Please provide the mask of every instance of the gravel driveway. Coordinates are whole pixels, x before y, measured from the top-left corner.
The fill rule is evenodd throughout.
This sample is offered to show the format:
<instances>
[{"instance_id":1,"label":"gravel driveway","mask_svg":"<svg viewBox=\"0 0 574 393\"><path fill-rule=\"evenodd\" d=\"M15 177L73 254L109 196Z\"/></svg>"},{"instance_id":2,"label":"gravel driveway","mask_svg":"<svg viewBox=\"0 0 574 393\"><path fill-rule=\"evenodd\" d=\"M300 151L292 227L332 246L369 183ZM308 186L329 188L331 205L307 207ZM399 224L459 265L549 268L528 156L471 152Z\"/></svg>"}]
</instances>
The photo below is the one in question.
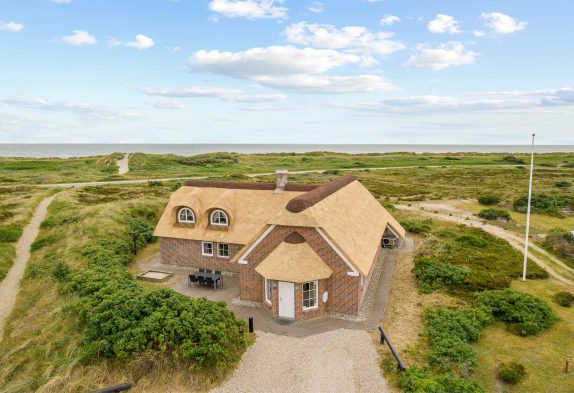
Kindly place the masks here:
<instances>
[{"instance_id":1,"label":"gravel driveway","mask_svg":"<svg viewBox=\"0 0 574 393\"><path fill-rule=\"evenodd\" d=\"M296 338L261 332L257 332L257 341L244 355L238 367L229 380L220 387L211 391L213 393L236 392L275 392L279 393L294 392L371 392L384 393L389 391L379 369L379 357L372 338L367 331L340 329L321 334L302 338Z\"/></svg>"}]
</instances>

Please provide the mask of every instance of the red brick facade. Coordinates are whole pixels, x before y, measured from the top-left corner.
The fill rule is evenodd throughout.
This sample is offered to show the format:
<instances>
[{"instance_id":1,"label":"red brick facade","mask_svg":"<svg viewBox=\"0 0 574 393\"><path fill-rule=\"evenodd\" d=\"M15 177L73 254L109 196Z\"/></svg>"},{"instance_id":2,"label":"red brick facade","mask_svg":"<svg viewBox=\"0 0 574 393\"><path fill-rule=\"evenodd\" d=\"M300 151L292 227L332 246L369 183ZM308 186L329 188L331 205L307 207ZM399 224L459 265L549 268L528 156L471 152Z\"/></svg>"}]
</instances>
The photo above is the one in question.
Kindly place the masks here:
<instances>
[{"instance_id":1,"label":"red brick facade","mask_svg":"<svg viewBox=\"0 0 574 393\"><path fill-rule=\"evenodd\" d=\"M167 238L160 238L160 252L162 263L240 273L240 299L263 303L264 308L277 318L279 317L279 304L278 281L271 281L271 305L265 299L264 277L255 271L256 267L278 246L294 231L298 232L323 261L330 267L333 273L328 279L318 280L317 307L312 309L303 310L303 284L295 283L295 320L304 320L318 317L327 312L354 314L358 313L371 277L372 272L379 258L380 248L370 272L366 277L348 275L352 270L319 233L315 228L301 227L276 226L245 258L246 264L235 263L229 262L233 257L244 246L237 244L229 244L229 258L223 258L217 257L217 243L213 243L214 253L212 257L202 255L202 241ZM329 298L324 303L323 298L326 291Z\"/></svg>"},{"instance_id":2,"label":"red brick facade","mask_svg":"<svg viewBox=\"0 0 574 393\"><path fill-rule=\"evenodd\" d=\"M229 248L229 258L217 257L217 243L213 241L213 256L206 256L202 255L202 242L195 240L178 239L161 237L159 240L160 244L160 255L162 263L174 265L185 266L197 268L202 268L239 273L241 265L230 262L235 255L244 246L237 244L228 244Z\"/></svg>"}]
</instances>

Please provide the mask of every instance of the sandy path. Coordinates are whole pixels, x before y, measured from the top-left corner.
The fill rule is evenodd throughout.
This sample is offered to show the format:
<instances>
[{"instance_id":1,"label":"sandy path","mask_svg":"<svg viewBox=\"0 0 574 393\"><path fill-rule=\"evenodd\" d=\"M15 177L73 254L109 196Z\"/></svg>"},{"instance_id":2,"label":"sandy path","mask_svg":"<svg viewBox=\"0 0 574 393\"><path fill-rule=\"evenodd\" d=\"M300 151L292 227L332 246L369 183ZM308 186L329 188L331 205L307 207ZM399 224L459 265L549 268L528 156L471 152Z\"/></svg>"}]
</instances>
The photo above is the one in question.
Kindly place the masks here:
<instances>
[{"instance_id":1,"label":"sandy path","mask_svg":"<svg viewBox=\"0 0 574 393\"><path fill-rule=\"evenodd\" d=\"M380 360L372 337L364 331L342 329L304 338L296 338L261 332L257 332L257 341L243 356L239 366L228 381L218 388L211 393L262 392L284 393L291 392L339 392L343 393L362 392L384 393L389 391L386 381L382 377L379 365Z\"/></svg>"},{"instance_id":2,"label":"sandy path","mask_svg":"<svg viewBox=\"0 0 574 393\"><path fill-rule=\"evenodd\" d=\"M118 174L121 175L122 175L128 172L129 170L129 160L130 154L126 153L121 160L117 160L117 162L116 162L119 168L118 170Z\"/></svg>"},{"instance_id":3,"label":"sandy path","mask_svg":"<svg viewBox=\"0 0 574 393\"><path fill-rule=\"evenodd\" d=\"M396 205L396 209L414 211L438 218L438 219L472 227L477 227L491 234L507 241L513 247L523 253L524 251L524 239L516 234L494 225L484 223L475 217L469 212L462 216L452 215L425 210L426 209L432 209L432 205L426 204L412 204L411 206L403 205ZM567 278L559 273L544 260L529 252L529 258L543 268L552 276L562 282L569 285L574 285L574 281ZM565 264L536 245L530 243L530 248L550 258L555 263L568 272L574 274L574 269ZM464 212L454 208L449 210L453 211Z\"/></svg>"},{"instance_id":4,"label":"sandy path","mask_svg":"<svg viewBox=\"0 0 574 393\"><path fill-rule=\"evenodd\" d=\"M30 247L38 235L40 225L47 213L47 208L56 196L56 194L43 200L37 208L29 224L24 228L23 233L16 245L16 257L13 265L5 278L0 284L0 340L2 340L4 323L13 308L19 289L20 282L24 274L27 262L30 256Z\"/></svg>"}]
</instances>

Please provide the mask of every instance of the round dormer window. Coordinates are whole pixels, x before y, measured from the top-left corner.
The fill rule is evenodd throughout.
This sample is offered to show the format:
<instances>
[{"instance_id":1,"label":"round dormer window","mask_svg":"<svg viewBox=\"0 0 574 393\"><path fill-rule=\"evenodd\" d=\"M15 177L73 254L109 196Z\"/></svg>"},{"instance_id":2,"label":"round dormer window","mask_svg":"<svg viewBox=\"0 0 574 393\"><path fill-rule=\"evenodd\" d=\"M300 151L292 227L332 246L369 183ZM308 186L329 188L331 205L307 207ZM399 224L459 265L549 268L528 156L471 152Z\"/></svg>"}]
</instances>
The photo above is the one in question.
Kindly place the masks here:
<instances>
[{"instance_id":1,"label":"round dormer window","mask_svg":"<svg viewBox=\"0 0 574 393\"><path fill-rule=\"evenodd\" d=\"M212 212L210 216L210 223L213 225L224 226L228 226L229 224L229 219L227 215L223 210L217 209Z\"/></svg>"},{"instance_id":2,"label":"round dormer window","mask_svg":"<svg viewBox=\"0 0 574 393\"><path fill-rule=\"evenodd\" d=\"M178 212L178 222L183 223L195 223L195 216L193 212L190 208L184 207L185 208L181 208Z\"/></svg>"}]
</instances>

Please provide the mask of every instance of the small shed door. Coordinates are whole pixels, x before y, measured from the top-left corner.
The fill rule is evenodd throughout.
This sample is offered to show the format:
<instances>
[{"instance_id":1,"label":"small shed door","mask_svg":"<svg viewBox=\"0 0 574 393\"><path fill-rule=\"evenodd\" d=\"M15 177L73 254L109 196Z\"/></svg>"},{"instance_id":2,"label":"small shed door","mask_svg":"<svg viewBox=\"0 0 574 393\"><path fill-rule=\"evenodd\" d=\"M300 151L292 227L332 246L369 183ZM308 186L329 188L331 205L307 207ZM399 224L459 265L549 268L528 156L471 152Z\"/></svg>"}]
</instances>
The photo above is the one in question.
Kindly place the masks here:
<instances>
[{"instance_id":1,"label":"small shed door","mask_svg":"<svg viewBox=\"0 0 574 393\"><path fill-rule=\"evenodd\" d=\"M285 282L279 281L279 318L295 319L294 300L294 284L289 282Z\"/></svg>"}]
</instances>

